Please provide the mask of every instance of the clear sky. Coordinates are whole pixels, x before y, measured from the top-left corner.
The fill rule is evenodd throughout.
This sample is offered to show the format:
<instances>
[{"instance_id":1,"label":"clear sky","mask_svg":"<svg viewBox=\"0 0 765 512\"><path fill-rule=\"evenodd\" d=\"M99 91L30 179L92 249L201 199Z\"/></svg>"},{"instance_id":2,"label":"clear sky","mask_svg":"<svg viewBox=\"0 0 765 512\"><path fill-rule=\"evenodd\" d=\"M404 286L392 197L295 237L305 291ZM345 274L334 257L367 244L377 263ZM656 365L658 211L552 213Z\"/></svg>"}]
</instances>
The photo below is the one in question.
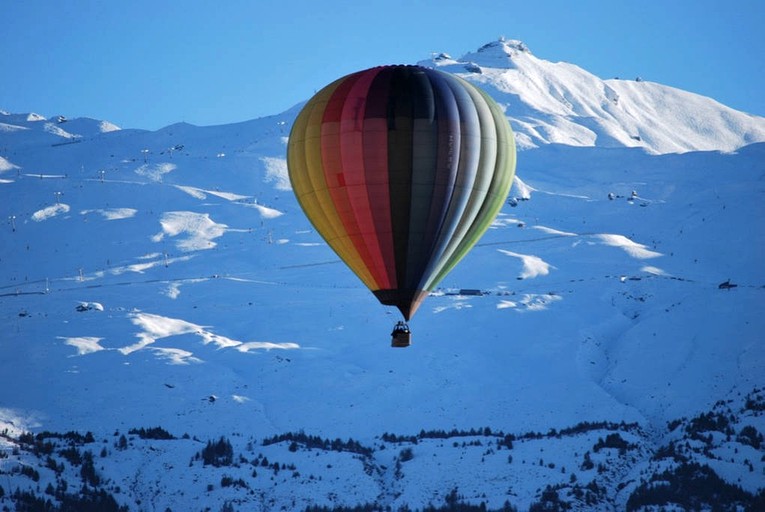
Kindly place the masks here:
<instances>
[{"instance_id":1,"label":"clear sky","mask_svg":"<svg viewBox=\"0 0 765 512\"><path fill-rule=\"evenodd\" d=\"M437 51L458 57L502 36L522 40L539 59L572 62L602 78L641 78L708 96L735 109L765 116L765 0L560 0L550 1L472 0L325 0L126 0L0 0L0 110L16 113L35 112L45 116L89 117L108 120L124 128L156 129L180 121L201 125L226 124L279 113L302 101L334 79L351 72L382 64L413 64Z\"/></svg>"}]
</instances>

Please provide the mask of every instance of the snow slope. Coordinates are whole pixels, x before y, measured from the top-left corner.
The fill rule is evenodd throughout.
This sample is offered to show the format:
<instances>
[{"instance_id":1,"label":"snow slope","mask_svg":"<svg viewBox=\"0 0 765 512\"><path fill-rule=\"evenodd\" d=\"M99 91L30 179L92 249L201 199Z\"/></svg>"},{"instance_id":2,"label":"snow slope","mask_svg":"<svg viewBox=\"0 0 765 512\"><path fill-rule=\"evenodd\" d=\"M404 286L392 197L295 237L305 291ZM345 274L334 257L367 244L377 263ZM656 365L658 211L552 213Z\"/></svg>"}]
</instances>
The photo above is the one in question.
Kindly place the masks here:
<instances>
[{"instance_id":1,"label":"snow slope","mask_svg":"<svg viewBox=\"0 0 765 512\"><path fill-rule=\"evenodd\" d=\"M96 445L77 441L80 450L106 450L97 466L104 488L132 510L219 509L227 504L264 510L373 503L394 508L441 504L455 487L467 502L499 508L507 501L522 510L543 499L546 485L562 485L579 509L589 509L574 491L591 492L601 510L621 509L650 477L682 460L655 458L675 442L694 461L707 461L723 479L755 494L763 487L763 450L735 440L747 424L765 432L757 389L765 386L765 348L762 344L765 240L765 119L733 111L711 100L654 83L600 79L571 64L544 62L517 41L498 41L457 60L442 55L429 62L478 83L504 105L522 150L512 197L486 236L425 303L413 320L414 344L406 350L391 350L388 333L398 317L392 309L381 306L314 233L290 192L284 156L288 132L299 107L275 116L230 125L199 127L181 123L155 131L109 129L112 125L92 120L49 121L33 114L0 114L0 431L0 449L12 455L0 459L0 503L7 504L12 489L78 482L77 466L55 452L66 470L48 469L18 437L25 432L93 432ZM680 444L699 431L694 419L723 407L734 434ZM194 458L209 440L230 439L240 463L213 468ZM115 433L162 426L175 440L147 440L134 432L122 448ZM344 442L334 448L270 437L301 433ZM593 448L610 434L617 434L630 448ZM38 483L18 468L40 467ZM501 443L507 434L516 439L511 449ZM585 451L597 464L586 470Z\"/></svg>"}]
</instances>

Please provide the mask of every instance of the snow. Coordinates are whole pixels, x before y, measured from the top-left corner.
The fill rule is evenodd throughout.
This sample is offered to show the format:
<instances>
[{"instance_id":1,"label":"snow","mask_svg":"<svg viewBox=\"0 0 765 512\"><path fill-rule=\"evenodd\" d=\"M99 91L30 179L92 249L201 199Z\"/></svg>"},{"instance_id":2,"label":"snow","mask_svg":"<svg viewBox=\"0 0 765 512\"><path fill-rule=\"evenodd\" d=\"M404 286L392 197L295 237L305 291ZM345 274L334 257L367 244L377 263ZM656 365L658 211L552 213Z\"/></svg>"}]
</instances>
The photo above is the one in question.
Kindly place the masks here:
<instances>
[{"instance_id":1,"label":"snow","mask_svg":"<svg viewBox=\"0 0 765 512\"><path fill-rule=\"evenodd\" d=\"M98 130L102 133L106 133L120 130L121 128L118 126L110 122L106 121L100 121L98 124Z\"/></svg>"},{"instance_id":2,"label":"snow","mask_svg":"<svg viewBox=\"0 0 765 512\"><path fill-rule=\"evenodd\" d=\"M30 130L28 129L30 128L6 123L0 123L0 131L6 132L10 132L22 130Z\"/></svg>"},{"instance_id":3,"label":"snow","mask_svg":"<svg viewBox=\"0 0 765 512\"><path fill-rule=\"evenodd\" d=\"M248 203L245 205L258 211L262 219L273 219L278 217L284 214L284 213L278 210L257 204L252 204Z\"/></svg>"},{"instance_id":4,"label":"snow","mask_svg":"<svg viewBox=\"0 0 765 512\"><path fill-rule=\"evenodd\" d=\"M135 173L148 179L155 182L161 182L164 175L173 171L178 167L174 164L170 163L163 163L161 164L149 164L143 165L136 169Z\"/></svg>"},{"instance_id":5,"label":"snow","mask_svg":"<svg viewBox=\"0 0 765 512\"><path fill-rule=\"evenodd\" d=\"M94 337L74 337L70 338L58 338L63 339L65 344L77 348L77 355L84 355L104 350L104 347L100 346L100 341L104 338Z\"/></svg>"},{"instance_id":6,"label":"snow","mask_svg":"<svg viewBox=\"0 0 765 512\"><path fill-rule=\"evenodd\" d=\"M249 198L249 196L234 193L211 190L205 190L193 187L176 185L176 187L194 197L198 199L206 199L208 195L212 195L231 201L241 201Z\"/></svg>"},{"instance_id":7,"label":"snow","mask_svg":"<svg viewBox=\"0 0 765 512\"><path fill-rule=\"evenodd\" d=\"M77 139L78 135L70 133L53 123L45 123L44 130L49 133L56 136L66 139Z\"/></svg>"},{"instance_id":8,"label":"snow","mask_svg":"<svg viewBox=\"0 0 765 512\"><path fill-rule=\"evenodd\" d=\"M153 242L161 242L165 236L174 237L186 234L187 238L178 240L176 246L183 251L192 251L215 248L216 243L212 241L225 233L228 226L214 222L207 213L202 214L193 212L182 211L164 212L160 221L162 228L162 232L152 237Z\"/></svg>"},{"instance_id":9,"label":"snow","mask_svg":"<svg viewBox=\"0 0 765 512\"><path fill-rule=\"evenodd\" d=\"M519 279L524 279L547 275L550 271L551 265L546 262L539 257L534 255L521 254L510 251L500 249L499 252L509 256L519 258L523 264L523 268L519 276Z\"/></svg>"},{"instance_id":10,"label":"snow","mask_svg":"<svg viewBox=\"0 0 765 512\"><path fill-rule=\"evenodd\" d=\"M265 167L266 172L265 181L268 183L274 183L274 187L278 190L282 190L286 191L291 190L291 185L289 179L286 159L282 158L265 157L261 159Z\"/></svg>"},{"instance_id":11,"label":"snow","mask_svg":"<svg viewBox=\"0 0 765 512\"><path fill-rule=\"evenodd\" d=\"M300 348L296 343L243 342L214 333L206 328L181 319L165 317L156 314L140 312L130 314L129 317L132 323L142 330L135 335L139 342L118 349L122 354L127 355L139 350L145 349L159 340L189 334L193 334L200 338L203 344L214 344L218 349L234 348L238 351L245 353L260 350L283 349L287 350ZM152 347L162 357L167 357L170 353L176 365L182 356L184 363L191 359L194 353L176 347L159 349ZM202 362L198 358L192 358L197 362Z\"/></svg>"},{"instance_id":12,"label":"snow","mask_svg":"<svg viewBox=\"0 0 765 512\"><path fill-rule=\"evenodd\" d=\"M378 503L395 509L440 504L454 487L471 503L499 507L507 500L522 511L538 500L547 483L570 491L574 472L581 488L593 482L607 489L596 507L619 511L642 480L677 461L652 458L662 446L687 443L683 433L697 415L730 406L734 432L729 441L720 433L709 448L696 438L692 458L710 465L720 476L753 492L762 488L763 452L735 440L743 425L765 431L765 415L744 407L753 389L765 386L763 291L765 119L736 112L710 99L645 81L602 80L572 64L545 62L518 41L498 41L458 59L440 55L427 62L481 85L504 106L518 138L518 169L510 200L485 236L424 303L412 322L413 346L391 350L388 336L398 314L380 305L317 236L291 194L286 171L285 135L297 111L237 124L205 128L180 123L156 132L111 129L97 120L73 119L61 123L28 114L0 113L0 221L0 432L92 432L109 453L96 464L118 502L148 510L220 508L229 501L246 510L299 510L308 505ZM11 507L9 491L57 484L54 472L6 437L0 436L3 505ZM370 453L264 443L265 438L291 432L360 442ZM247 463L217 469L192 459L206 444L225 435ZM496 434L384 440L383 433L416 437L421 431L484 428L515 435L512 449L501 446ZM160 441L130 435L130 449L117 449L115 432L160 426L177 437ZM614 447L594 451L598 439L616 432L634 446L621 455ZM261 455L296 468L275 470L252 464ZM556 432L584 422L614 422L560 436ZM36 484L15 469L35 463L41 480ZM221 486L226 475L246 480L248 488ZM70 487L80 488L79 474L67 464ZM586 451L597 466L582 469ZM726 279L738 286L720 290ZM65 203L51 204L56 192Z\"/></svg>"},{"instance_id":13,"label":"snow","mask_svg":"<svg viewBox=\"0 0 765 512\"><path fill-rule=\"evenodd\" d=\"M31 219L36 222L40 222L44 221L61 214L68 213L70 209L70 206L66 204L61 203L59 204L52 205L37 211L32 214Z\"/></svg>"},{"instance_id":14,"label":"snow","mask_svg":"<svg viewBox=\"0 0 765 512\"><path fill-rule=\"evenodd\" d=\"M616 234L600 234L592 236L594 238L609 246L618 247L622 249L633 258L640 259L648 259L662 256L662 254L658 252L649 250L646 245L637 243L631 240L627 236Z\"/></svg>"},{"instance_id":15,"label":"snow","mask_svg":"<svg viewBox=\"0 0 765 512\"><path fill-rule=\"evenodd\" d=\"M514 178L513 187L513 191L516 195L516 197L522 199L527 200L531 198L531 194L533 191L517 174Z\"/></svg>"},{"instance_id":16,"label":"snow","mask_svg":"<svg viewBox=\"0 0 765 512\"><path fill-rule=\"evenodd\" d=\"M5 158L4 157L0 157L0 172L5 172L10 171L18 168L19 167L13 164Z\"/></svg>"},{"instance_id":17,"label":"snow","mask_svg":"<svg viewBox=\"0 0 765 512\"><path fill-rule=\"evenodd\" d=\"M184 365L196 363L202 363L203 361L193 356L193 353L182 349L174 348L160 348L152 347L151 349L158 358L167 361L168 364L175 365Z\"/></svg>"},{"instance_id":18,"label":"snow","mask_svg":"<svg viewBox=\"0 0 765 512\"><path fill-rule=\"evenodd\" d=\"M103 216L104 219L109 220L117 220L130 218L136 215L137 210L132 208L107 208L105 209L84 210L80 212L83 215L87 215L91 213L97 213Z\"/></svg>"}]
</instances>

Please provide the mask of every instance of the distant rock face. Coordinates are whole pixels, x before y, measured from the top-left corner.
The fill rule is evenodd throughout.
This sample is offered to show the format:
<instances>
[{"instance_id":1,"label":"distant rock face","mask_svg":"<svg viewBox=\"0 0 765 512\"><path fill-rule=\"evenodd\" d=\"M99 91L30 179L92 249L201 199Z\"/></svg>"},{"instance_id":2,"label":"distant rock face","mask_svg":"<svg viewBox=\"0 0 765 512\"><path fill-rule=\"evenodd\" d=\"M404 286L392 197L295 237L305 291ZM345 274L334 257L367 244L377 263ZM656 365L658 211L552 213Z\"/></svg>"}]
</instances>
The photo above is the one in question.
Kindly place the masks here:
<instances>
[{"instance_id":1,"label":"distant rock face","mask_svg":"<svg viewBox=\"0 0 765 512\"><path fill-rule=\"evenodd\" d=\"M528 149L550 144L592 147L637 147L656 154L714 150L732 151L749 144L765 141L765 119L728 108L709 98L638 78L634 80L602 79L573 64L562 62L552 62L536 57L522 41L501 39L489 43L456 59L445 53L436 53L429 61L420 61L420 65L435 67L462 77L482 87L504 108L514 130L519 149Z\"/></svg>"},{"instance_id":2,"label":"distant rock face","mask_svg":"<svg viewBox=\"0 0 765 512\"><path fill-rule=\"evenodd\" d=\"M531 52L527 46L520 40L506 40L502 38L497 41L488 43L479 48L476 53L494 57L502 58L506 57L511 58L521 53L531 54Z\"/></svg>"}]
</instances>

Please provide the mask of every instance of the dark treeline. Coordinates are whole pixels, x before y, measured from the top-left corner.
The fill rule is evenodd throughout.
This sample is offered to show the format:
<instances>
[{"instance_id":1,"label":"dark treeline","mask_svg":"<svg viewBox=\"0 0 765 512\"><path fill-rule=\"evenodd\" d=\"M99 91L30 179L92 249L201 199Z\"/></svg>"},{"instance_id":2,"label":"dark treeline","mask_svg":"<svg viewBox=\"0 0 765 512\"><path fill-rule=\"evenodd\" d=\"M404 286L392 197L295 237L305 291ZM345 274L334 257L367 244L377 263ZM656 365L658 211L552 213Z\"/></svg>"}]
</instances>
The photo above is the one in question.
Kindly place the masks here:
<instances>
[{"instance_id":1,"label":"dark treeline","mask_svg":"<svg viewBox=\"0 0 765 512\"><path fill-rule=\"evenodd\" d=\"M528 432L518 435L505 433L501 430L494 430L489 427L465 429L437 430L422 430L416 435L398 435L385 432L381 437L384 442L395 443L414 443L426 439L446 439L458 437L496 437L501 439L497 443L512 448L512 441L519 440L540 439L553 437L558 438L580 434L598 430L621 431L631 431L639 428L638 423L627 423L623 422L617 423L603 421L599 422L590 422L584 421L573 426L558 430L550 429L547 433L533 432Z\"/></svg>"},{"instance_id":2,"label":"dark treeline","mask_svg":"<svg viewBox=\"0 0 765 512\"><path fill-rule=\"evenodd\" d=\"M262 445L266 446L283 442L290 442L289 450L294 452L300 446L310 449L318 449L330 451L347 452L356 453L365 456L371 456L373 449L362 445L357 441L349 438L346 442L340 439L331 440L312 435L308 435L301 431L297 432L290 432L273 436L262 441Z\"/></svg>"}]
</instances>

